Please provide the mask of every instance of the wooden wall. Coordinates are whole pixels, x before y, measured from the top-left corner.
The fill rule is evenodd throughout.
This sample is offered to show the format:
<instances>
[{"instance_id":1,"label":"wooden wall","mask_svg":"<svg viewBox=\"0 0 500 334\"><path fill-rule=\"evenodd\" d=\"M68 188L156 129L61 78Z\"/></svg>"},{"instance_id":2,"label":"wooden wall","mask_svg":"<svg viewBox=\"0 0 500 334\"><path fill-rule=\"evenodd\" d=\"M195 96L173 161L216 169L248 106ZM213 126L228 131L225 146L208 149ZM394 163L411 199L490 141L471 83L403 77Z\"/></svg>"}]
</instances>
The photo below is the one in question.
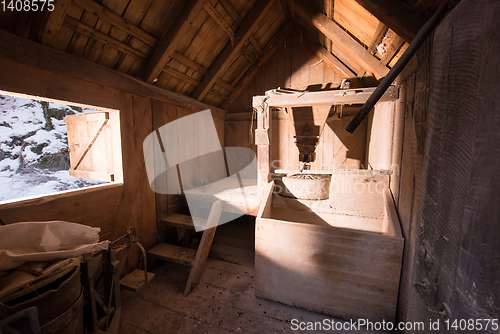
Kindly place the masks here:
<instances>
[{"instance_id":1,"label":"wooden wall","mask_svg":"<svg viewBox=\"0 0 500 334\"><path fill-rule=\"evenodd\" d=\"M431 48L423 49L428 55L427 61L419 64L418 70L407 82L407 93L406 102L413 100L405 112L405 121L399 203L399 211L404 227L409 230L409 250L405 264L406 283L402 286L401 319L411 321L444 321L443 317L430 313L426 307L439 312L447 312L450 323L462 319L498 319L500 305L499 262L500 212L498 206L500 199L498 168L500 162L499 139L499 97L497 84L499 71L497 56L500 51L499 24L500 4L496 1L487 1L479 8L473 0L463 0L453 9L436 30ZM414 283L424 284L423 293L425 300L415 291ZM479 327L467 328L469 332L480 332ZM490 327L484 332L496 333L498 329ZM424 143L421 139L423 129L426 134ZM428 125L422 129L421 123Z\"/></svg>"},{"instance_id":2,"label":"wooden wall","mask_svg":"<svg viewBox=\"0 0 500 334\"><path fill-rule=\"evenodd\" d=\"M312 89L331 83L333 87L337 87L341 80L346 77L333 67L327 64L319 57L302 43L300 35L308 33L294 30L272 57L253 79L249 82L243 91L227 107L228 112L252 112L252 97L256 95L263 95L266 90L277 88L299 88L304 89L308 87Z\"/></svg>"},{"instance_id":3,"label":"wooden wall","mask_svg":"<svg viewBox=\"0 0 500 334\"><path fill-rule=\"evenodd\" d=\"M155 128L153 124L153 105L156 114L164 114L165 119L172 119L211 107L179 94L167 92L134 79L86 61L40 45L4 32L0 32L0 90L1 90L120 110L121 141L123 161L124 183L120 184L70 192L0 205L0 219L7 224L23 221L39 221L64 220L101 228L101 239L113 240L125 233L129 227L137 228L138 240L148 249L157 243L157 234L155 194L150 188L145 169L143 150L143 141ZM139 261L137 247L133 247L133 251L129 257L129 264L134 268ZM219 115L219 129L224 112L214 109Z\"/></svg>"}]
</instances>

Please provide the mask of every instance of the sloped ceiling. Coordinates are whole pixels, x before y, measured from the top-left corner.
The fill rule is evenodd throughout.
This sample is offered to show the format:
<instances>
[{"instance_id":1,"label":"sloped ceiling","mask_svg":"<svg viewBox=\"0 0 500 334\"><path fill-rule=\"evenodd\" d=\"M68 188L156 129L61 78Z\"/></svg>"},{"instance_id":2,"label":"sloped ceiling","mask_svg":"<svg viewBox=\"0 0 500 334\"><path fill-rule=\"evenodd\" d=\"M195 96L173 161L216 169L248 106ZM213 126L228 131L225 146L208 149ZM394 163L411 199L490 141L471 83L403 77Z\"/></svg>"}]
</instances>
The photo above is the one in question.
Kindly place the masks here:
<instances>
[{"instance_id":1,"label":"sloped ceiling","mask_svg":"<svg viewBox=\"0 0 500 334\"><path fill-rule=\"evenodd\" d=\"M436 9L443 0L270 0L171 0L56 0L53 11L24 12L6 9L0 12L0 28L48 46L135 77L167 90L178 92L209 104L223 107L243 90L249 76L255 75L290 34L296 33L298 27L308 33L303 42L319 56L347 77L384 77L407 47L425 21Z\"/></svg>"}]
</instances>

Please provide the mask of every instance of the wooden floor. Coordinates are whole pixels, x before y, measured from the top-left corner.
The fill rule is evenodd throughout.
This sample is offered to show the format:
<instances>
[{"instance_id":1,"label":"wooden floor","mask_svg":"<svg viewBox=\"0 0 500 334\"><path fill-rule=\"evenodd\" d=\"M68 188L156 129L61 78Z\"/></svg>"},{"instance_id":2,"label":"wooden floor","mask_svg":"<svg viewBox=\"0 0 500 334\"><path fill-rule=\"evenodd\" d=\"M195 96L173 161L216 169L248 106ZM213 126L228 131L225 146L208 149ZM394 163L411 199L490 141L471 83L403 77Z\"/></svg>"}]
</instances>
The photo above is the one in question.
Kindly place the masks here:
<instances>
[{"instance_id":1,"label":"wooden floor","mask_svg":"<svg viewBox=\"0 0 500 334\"><path fill-rule=\"evenodd\" d=\"M183 293L189 272L187 267L171 263L165 263L153 270L155 277L148 285L137 293L122 290L122 302L123 308L121 330L121 334L170 333L222 333L297 333L301 331L292 331L292 319L296 319L300 322L321 322L330 317L255 297L254 290L254 230L255 218L247 216L218 227L206 269L199 285L185 298ZM360 330L359 333L370 333L365 330ZM356 331L345 331L350 334ZM307 331L308 334L316 331Z\"/></svg>"}]
</instances>

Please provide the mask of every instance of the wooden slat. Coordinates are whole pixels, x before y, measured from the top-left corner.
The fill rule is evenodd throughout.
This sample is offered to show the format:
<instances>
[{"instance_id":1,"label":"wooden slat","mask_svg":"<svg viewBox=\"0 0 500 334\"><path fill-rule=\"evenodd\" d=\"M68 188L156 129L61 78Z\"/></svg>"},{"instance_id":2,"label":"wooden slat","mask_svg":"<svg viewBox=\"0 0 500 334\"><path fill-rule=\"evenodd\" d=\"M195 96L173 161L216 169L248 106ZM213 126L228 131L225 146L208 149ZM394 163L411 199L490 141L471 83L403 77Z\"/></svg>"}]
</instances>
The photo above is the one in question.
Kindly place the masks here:
<instances>
[{"instance_id":1,"label":"wooden slat","mask_svg":"<svg viewBox=\"0 0 500 334\"><path fill-rule=\"evenodd\" d=\"M187 229L194 229L193 221L191 217L192 216L175 213L161 219L160 218L160 222L169 226L170 226Z\"/></svg>"},{"instance_id":2,"label":"wooden slat","mask_svg":"<svg viewBox=\"0 0 500 334\"><path fill-rule=\"evenodd\" d=\"M374 73L377 78L383 77L388 73L389 69L383 65L357 41L350 35L325 15L308 3L294 0L296 13L307 23L311 24L319 30L340 47L345 50L348 54L362 64L365 69Z\"/></svg>"},{"instance_id":3,"label":"wooden slat","mask_svg":"<svg viewBox=\"0 0 500 334\"><path fill-rule=\"evenodd\" d=\"M425 17L411 8L404 1L377 0L354 0L394 31L407 42L410 43L416 35L425 22Z\"/></svg>"},{"instance_id":4,"label":"wooden slat","mask_svg":"<svg viewBox=\"0 0 500 334\"><path fill-rule=\"evenodd\" d=\"M347 77L356 77L357 74L351 69L346 66L323 47L308 34L304 33L302 36L302 41L311 51L315 52L318 56L326 61L326 62L334 67Z\"/></svg>"},{"instance_id":5,"label":"wooden slat","mask_svg":"<svg viewBox=\"0 0 500 334\"><path fill-rule=\"evenodd\" d=\"M230 92L233 91L234 87L232 86L231 85L220 78L215 82L223 88Z\"/></svg>"},{"instance_id":6,"label":"wooden slat","mask_svg":"<svg viewBox=\"0 0 500 334\"><path fill-rule=\"evenodd\" d=\"M93 0L72 0L74 4L75 4L88 11L94 14L100 18L117 27L123 30L146 43L154 47L156 47L159 41L153 36L143 30L132 23L126 19L118 15L106 7L98 3Z\"/></svg>"},{"instance_id":7,"label":"wooden slat","mask_svg":"<svg viewBox=\"0 0 500 334\"><path fill-rule=\"evenodd\" d=\"M305 106L343 104L360 104L365 103L368 98L376 88L361 88L357 89L336 90L312 92L303 92L291 94L289 93L276 94L271 91L266 92L266 96L270 97L265 101L269 106L294 107ZM394 86L390 86L381 98L380 101L385 101L396 100L398 97L398 88Z\"/></svg>"},{"instance_id":8,"label":"wooden slat","mask_svg":"<svg viewBox=\"0 0 500 334\"><path fill-rule=\"evenodd\" d=\"M232 40L234 40L235 34L231 27L229 25L224 19L222 16L213 5L209 2L207 2L204 7L207 12L216 22L224 31L230 38Z\"/></svg>"},{"instance_id":9,"label":"wooden slat","mask_svg":"<svg viewBox=\"0 0 500 334\"><path fill-rule=\"evenodd\" d=\"M195 261L196 255L196 250L189 248L181 247L165 243L161 243L156 246L147 252L150 257L177 263L184 265L192 266L193 262Z\"/></svg>"},{"instance_id":10,"label":"wooden slat","mask_svg":"<svg viewBox=\"0 0 500 334\"><path fill-rule=\"evenodd\" d=\"M186 33L191 28L191 22L195 20L199 13L202 11L207 0L188 0L177 17L175 22L158 45L145 68L144 78L146 82L153 83L169 60Z\"/></svg>"},{"instance_id":11,"label":"wooden slat","mask_svg":"<svg viewBox=\"0 0 500 334\"><path fill-rule=\"evenodd\" d=\"M375 54L377 50L377 46L382 42L383 38L387 32L388 28L384 23L380 22L379 23L375 33L372 39L368 48L368 51L373 54Z\"/></svg>"},{"instance_id":12,"label":"wooden slat","mask_svg":"<svg viewBox=\"0 0 500 334\"><path fill-rule=\"evenodd\" d=\"M164 66L166 67L163 69L164 72L169 74L194 86L198 85L200 83L197 80L179 71L168 66Z\"/></svg>"},{"instance_id":13,"label":"wooden slat","mask_svg":"<svg viewBox=\"0 0 500 334\"><path fill-rule=\"evenodd\" d=\"M259 54L260 55L262 55L264 51L263 50L260 46L258 42L253 34L252 33L249 37L249 40L251 44L252 44Z\"/></svg>"},{"instance_id":14,"label":"wooden slat","mask_svg":"<svg viewBox=\"0 0 500 334\"><path fill-rule=\"evenodd\" d=\"M48 45L46 46L54 47L54 46L59 30L63 23L66 15L66 12L69 6L70 0L60 0L54 3L54 10L50 14L47 20L47 22L43 30L43 34L41 40L41 44Z\"/></svg>"},{"instance_id":15,"label":"wooden slat","mask_svg":"<svg viewBox=\"0 0 500 334\"><path fill-rule=\"evenodd\" d=\"M231 17L236 23L239 26L241 26L243 22L243 21L236 10L235 9L228 0L219 0L219 1Z\"/></svg>"},{"instance_id":16,"label":"wooden slat","mask_svg":"<svg viewBox=\"0 0 500 334\"><path fill-rule=\"evenodd\" d=\"M241 54L243 54L246 59L253 65L254 65L257 63L257 59L248 49L244 44L241 48Z\"/></svg>"},{"instance_id":17,"label":"wooden slat","mask_svg":"<svg viewBox=\"0 0 500 334\"><path fill-rule=\"evenodd\" d=\"M64 20L64 24L79 33L83 35L87 36L104 44L112 47L121 52L129 55L135 58L146 60L149 56L140 51L133 48L85 24L67 15Z\"/></svg>"},{"instance_id":18,"label":"wooden slat","mask_svg":"<svg viewBox=\"0 0 500 334\"><path fill-rule=\"evenodd\" d=\"M176 51L172 54L172 58L175 59L184 65L203 75L205 75L208 71L208 70L189 58L185 56L181 53L177 51Z\"/></svg>"},{"instance_id":19,"label":"wooden slat","mask_svg":"<svg viewBox=\"0 0 500 334\"><path fill-rule=\"evenodd\" d=\"M245 19L243 24L237 32L235 36L235 42L234 46L229 43L224 49L211 66L208 73L192 94L192 97L200 101L205 97L209 90L220 76L227 71L233 60L239 53L241 48L255 28L259 25L261 20L274 3L274 1L269 1L259 0Z\"/></svg>"},{"instance_id":20,"label":"wooden slat","mask_svg":"<svg viewBox=\"0 0 500 334\"><path fill-rule=\"evenodd\" d=\"M257 64L247 72L245 74L242 80L237 82L237 86L226 99L222 105L223 108L227 108L227 107L243 90L247 85L257 74L272 57L278 49L283 43L290 34L294 26L294 23L290 21L285 27L279 29L280 32L272 39L264 49L264 53L258 64Z\"/></svg>"}]
</instances>

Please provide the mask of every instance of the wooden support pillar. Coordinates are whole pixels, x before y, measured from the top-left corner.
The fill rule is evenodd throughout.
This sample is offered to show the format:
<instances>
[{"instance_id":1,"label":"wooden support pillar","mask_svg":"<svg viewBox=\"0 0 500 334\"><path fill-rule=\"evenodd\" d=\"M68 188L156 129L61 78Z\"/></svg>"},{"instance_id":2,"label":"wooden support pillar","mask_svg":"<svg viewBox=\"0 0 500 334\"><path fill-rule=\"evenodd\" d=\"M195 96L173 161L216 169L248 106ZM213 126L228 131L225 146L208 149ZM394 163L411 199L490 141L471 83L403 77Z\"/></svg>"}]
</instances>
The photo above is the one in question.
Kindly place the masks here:
<instances>
[{"instance_id":1,"label":"wooden support pillar","mask_svg":"<svg viewBox=\"0 0 500 334\"><path fill-rule=\"evenodd\" d=\"M266 96L253 96L253 107L257 112L257 127L255 131L255 143L257 147L258 175L258 188L259 202L264 198L264 191L270 179L270 164L271 120L270 110L266 100L269 98Z\"/></svg>"}]
</instances>

